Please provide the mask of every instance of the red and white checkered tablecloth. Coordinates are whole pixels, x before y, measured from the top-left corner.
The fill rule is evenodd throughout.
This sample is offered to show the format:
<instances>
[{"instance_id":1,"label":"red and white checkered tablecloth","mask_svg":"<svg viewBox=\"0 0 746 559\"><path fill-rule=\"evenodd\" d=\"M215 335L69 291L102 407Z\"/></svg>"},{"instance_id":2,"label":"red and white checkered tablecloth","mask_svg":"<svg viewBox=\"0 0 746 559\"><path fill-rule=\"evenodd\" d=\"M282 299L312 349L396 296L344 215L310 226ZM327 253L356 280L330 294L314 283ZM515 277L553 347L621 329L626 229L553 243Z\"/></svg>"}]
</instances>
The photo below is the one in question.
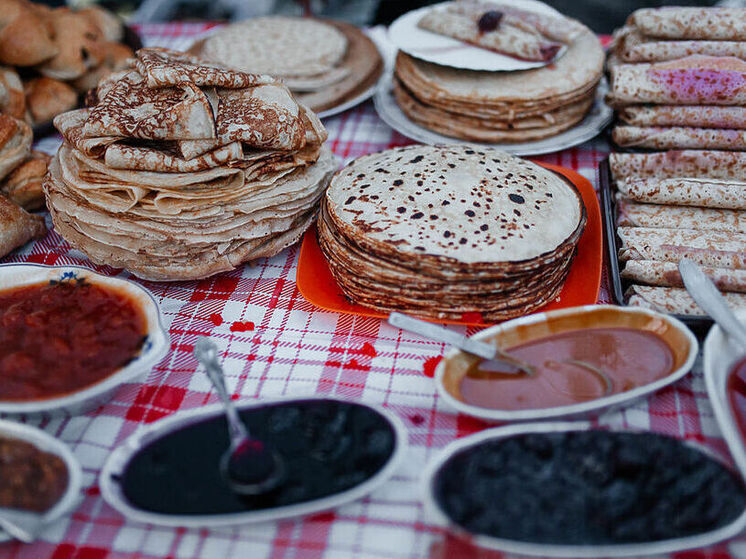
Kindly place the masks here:
<instances>
[{"instance_id":1,"label":"red and white checkered tablecloth","mask_svg":"<svg viewBox=\"0 0 746 559\"><path fill-rule=\"evenodd\" d=\"M450 537L424 516L419 493L419 474L432 454L454 439L488 427L484 423L452 412L443 406L426 374L446 346L412 337L376 319L337 314L316 309L301 296L295 284L298 245L275 257L202 281L175 283L141 282L157 297L171 333L171 353L149 373L145 383L124 385L110 402L82 416L32 421L72 447L84 468L85 497L78 510L43 533L43 540L29 546L16 542L0 544L1 559L122 559L126 558L223 559L297 558L444 559L474 558L509 559L503 554L476 550ZM141 426L168 415L218 400L204 374L197 373L191 347L200 335L209 335L220 347L231 393L240 398L251 399L282 395L328 394L383 405L399 414L409 429L409 455L395 477L368 497L335 510L296 520L219 530L172 529L130 522L104 503L97 486L97 476L110 451ZM726 453L706 395L701 371L697 370L682 381L625 410L600 417L599 423L648 429L702 442ZM345 161L390 147L413 143L381 122L370 102L326 121L333 151ZM83 265L107 274L131 277L120 270L94 266L52 230L48 236L1 261ZM572 168L596 183L596 167L608 150L602 140L536 159ZM184 48L209 24L143 25L141 31L145 44ZM675 559L713 559L746 558L746 536L709 549L676 554ZM43 147L54 148L56 139L42 142ZM473 334L477 329L460 327L463 333ZM606 288L602 288L602 301L608 301Z\"/></svg>"}]
</instances>

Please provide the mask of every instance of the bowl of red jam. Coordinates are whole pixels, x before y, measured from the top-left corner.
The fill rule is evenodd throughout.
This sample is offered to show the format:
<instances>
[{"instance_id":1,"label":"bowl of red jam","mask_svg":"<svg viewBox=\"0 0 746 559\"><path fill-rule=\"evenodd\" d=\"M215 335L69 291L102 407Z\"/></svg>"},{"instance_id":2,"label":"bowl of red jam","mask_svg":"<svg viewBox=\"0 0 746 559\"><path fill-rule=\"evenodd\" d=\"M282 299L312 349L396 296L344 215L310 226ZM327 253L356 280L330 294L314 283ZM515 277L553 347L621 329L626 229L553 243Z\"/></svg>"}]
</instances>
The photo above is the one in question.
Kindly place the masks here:
<instances>
[{"instance_id":1,"label":"bowl of red jam","mask_svg":"<svg viewBox=\"0 0 746 559\"><path fill-rule=\"evenodd\" d=\"M726 442L737 467L746 477L746 348L739 347L738 343L730 339L716 323L709 332L705 340L703 354L703 365L706 388L716 421ZM735 314L740 321L746 324L746 310L735 310Z\"/></svg>"},{"instance_id":2,"label":"bowl of red jam","mask_svg":"<svg viewBox=\"0 0 746 559\"><path fill-rule=\"evenodd\" d=\"M132 382L144 375L167 354L170 346L168 333L163 326L158 304L151 294L137 283L101 275L81 267L26 264L0 265L0 413L18 414L39 413L80 413L108 400L122 383Z\"/></svg>"},{"instance_id":3,"label":"bowl of red jam","mask_svg":"<svg viewBox=\"0 0 746 559\"><path fill-rule=\"evenodd\" d=\"M58 520L69 514L77 507L81 500L82 472L80 464L67 445L39 428L9 420L0 419L0 507L24 510L43 515L43 523L51 527ZM0 541L7 541L13 538L0 529Z\"/></svg>"},{"instance_id":4,"label":"bowl of red jam","mask_svg":"<svg viewBox=\"0 0 746 559\"><path fill-rule=\"evenodd\" d=\"M494 428L452 442L430 461L424 475L425 514L476 546L522 556L582 558L625 557L673 553L706 546L737 536L746 526L746 490L742 476L709 448L658 433L594 428L590 422L540 422Z\"/></svg>"}]
</instances>

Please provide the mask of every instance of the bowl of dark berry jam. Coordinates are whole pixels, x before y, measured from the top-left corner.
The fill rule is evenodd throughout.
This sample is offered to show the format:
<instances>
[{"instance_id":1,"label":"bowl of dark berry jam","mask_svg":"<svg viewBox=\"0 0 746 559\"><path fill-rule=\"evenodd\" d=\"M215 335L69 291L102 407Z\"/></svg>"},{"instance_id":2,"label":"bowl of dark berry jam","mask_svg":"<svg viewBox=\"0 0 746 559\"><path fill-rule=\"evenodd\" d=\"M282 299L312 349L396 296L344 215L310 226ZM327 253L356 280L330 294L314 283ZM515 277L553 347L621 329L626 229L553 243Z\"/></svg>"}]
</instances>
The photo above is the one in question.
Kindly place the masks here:
<instances>
[{"instance_id":1,"label":"bowl of dark berry jam","mask_svg":"<svg viewBox=\"0 0 746 559\"><path fill-rule=\"evenodd\" d=\"M740 347L737 342L731 340L716 323L709 332L704 343L703 358L703 365L706 388L716 421L738 468L746 478L746 348ZM742 323L746 323L746 311L735 311L736 316Z\"/></svg>"},{"instance_id":2,"label":"bowl of dark berry jam","mask_svg":"<svg viewBox=\"0 0 746 559\"><path fill-rule=\"evenodd\" d=\"M178 413L140 429L112 452L103 467L99 479L102 496L111 506L131 520L167 526L206 527L254 523L304 515L330 509L365 496L389 479L400 465L407 446L406 430L398 417L385 409L360 403L324 397L270 400L238 405L239 413L252 437L276 452L283 464L283 478L270 490L260 495L240 495L232 490L220 467L221 458L229 443L225 416L222 405L214 405Z\"/></svg>"},{"instance_id":3,"label":"bowl of dark berry jam","mask_svg":"<svg viewBox=\"0 0 746 559\"><path fill-rule=\"evenodd\" d=\"M18 414L41 413L80 413L108 400L122 383L132 382L144 375L167 354L170 346L168 333L163 326L157 302L147 290L136 283L117 278L107 277L81 267L26 264L0 265L0 413Z\"/></svg>"},{"instance_id":4,"label":"bowl of dark berry jam","mask_svg":"<svg viewBox=\"0 0 746 559\"><path fill-rule=\"evenodd\" d=\"M474 545L518 555L583 558L626 557L675 552L710 545L737 535L746 525L746 490L741 477L706 447L657 433L593 429L589 422L543 422L508 426L489 430L453 442L428 464L424 478L424 497L428 514Z\"/></svg>"},{"instance_id":5,"label":"bowl of dark berry jam","mask_svg":"<svg viewBox=\"0 0 746 559\"><path fill-rule=\"evenodd\" d=\"M0 507L23 510L41 514L45 525L51 525L56 521L69 514L79 503L81 498L82 476L81 466L69 448L65 444L46 432L33 426L0 419ZM13 538L0 528L0 541L7 541Z\"/></svg>"}]
</instances>

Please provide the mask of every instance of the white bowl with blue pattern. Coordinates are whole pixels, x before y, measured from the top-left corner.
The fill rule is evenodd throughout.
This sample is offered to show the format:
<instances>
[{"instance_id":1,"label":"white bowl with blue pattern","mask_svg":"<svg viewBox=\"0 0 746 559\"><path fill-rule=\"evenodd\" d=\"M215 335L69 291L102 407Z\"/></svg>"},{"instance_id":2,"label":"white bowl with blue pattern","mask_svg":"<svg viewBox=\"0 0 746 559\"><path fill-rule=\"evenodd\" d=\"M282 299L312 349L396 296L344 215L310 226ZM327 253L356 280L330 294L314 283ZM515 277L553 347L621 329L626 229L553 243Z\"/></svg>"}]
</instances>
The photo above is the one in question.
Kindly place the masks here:
<instances>
[{"instance_id":1,"label":"white bowl with blue pattern","mask_svg":"<svg viewBox=\"0 0 746 559\"><path fill-rule=\"evenodd\" d=\"M158 303L148 290L136 283L124 279L104 276L86 268L74 266L51 266L21 263L0 265L0 291L25 286L64 281L85 281L99 286L114 288L127 294L142 311L147 323L145 338L139 353L127 365L96 383L74 392L56 397L26 401L14 401L0 400L0 414L80 414L108 401L122 384L135 382L145 377L157 363L166 356L170 348L170 336L164 325Z\"/></svg>"}]
</instances>

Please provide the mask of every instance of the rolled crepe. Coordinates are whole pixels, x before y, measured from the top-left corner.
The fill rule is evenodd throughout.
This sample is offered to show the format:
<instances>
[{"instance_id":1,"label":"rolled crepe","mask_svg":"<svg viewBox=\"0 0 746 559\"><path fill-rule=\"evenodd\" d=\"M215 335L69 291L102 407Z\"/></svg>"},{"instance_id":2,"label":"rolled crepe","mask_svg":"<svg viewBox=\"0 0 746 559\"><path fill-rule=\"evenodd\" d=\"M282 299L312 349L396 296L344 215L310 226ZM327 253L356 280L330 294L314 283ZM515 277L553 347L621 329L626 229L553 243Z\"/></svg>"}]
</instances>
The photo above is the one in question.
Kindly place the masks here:
<instances>
[{"instance_id":1,"label":"rolled crepe","mask_svg":"<svg viewBox=\"0 0 746 559\"><path fill-rule=\"evenodd\" d=\"M652 153L612 153L609 158L612 174L615 179L619 179L627 177L658 177L662 178L683 177L692 177L726 179L730 179L738 181L746 181L746 153L740 152L696 150L675 151Z\"/></svg>"},{"instance_id":2,"label":"rolled crepe","mask_svg":"<svg viewBox=\"0 0 746 559\"><path fill-rule=\"evenodd\" d=\"M616 205L618 226L675 229L692 229L718 231L724 231L746 234L746 211L739 211L723 209L710 209L706 208L637 203L620 198Z\"/></svg>"},{"instance_id":3,"label":"rolled crepe","mask_svg":"<svg viewBox=\"0 0 746 559\"><path fill-rule=\"evenodd\" d=\"M667 7L663 8L652 8L636 10L628 21L638 28L644 35L661 38L672 39L717 40L726 41L741 41L746 40L746 11L741 8L683 7Z\"/></svg>"},{"instance_id":4,"label":"rolled crepe","mask_svg":"<svg viewBox=\"0 0 746 559\"><path fill-rule=\"evenodd\" d=\"M617 181L617 187L624 197L640 202L673 205L695 206L709 208L717 208L737 210L746 210L746 182L740 182L710 179L664 178L647 177L624 179Z\"/></svg>"},{"instance_id":5,"label":"rolled crepe","mask_svg":"<svg viewBox=\"0 0 746 559\"><path fill-rule=\"evenodd\" d=\"M42 236L46 233L46 229L44 219L40 216L30 214L0 194L0 257L2 257L31 240Z\"/></svg>"},{"instance_id":6,"label":"rolled crepe","mask_svg":"<svg viewBox=\"0 0 746 559\"><path fill-rule=\"evenodd\" d=\"M733 57L718 57L699 55L694 55L677 60L647 64L618 64L611 69L611 90L608 103L618 107L630 104L650 103L680 105L746 105L746 61Z\"/></svg>"},{"instance_id":7,"label":"rolled crepe","mask_svg":"<svg viewBox=\"0 0 746 559\"><path fill-rule=\"evenodd\" d=\"M712 56L732 56L746 60L746 42L734 41L680 40L658 40L644 35L635 28L631 28L619 36L615 50L621 61L629 63L650 62L659 62L678 59L697 54Z\"/></svg>"},{"instance_id":8,"label":"rolled crepe","mask_svg":"<svg viewBox=\"0 0 746 559\"><path fill-rule=\"evenodd\" d=\"M746 129L746 107L724 106L687 106L665 105L631 105L620 109L618 115L624 123L641 127L688 127L726 129Z\"/></svg>"},{"instance_id":9,"label":"rolled crepe","mask_svg":"<svg viewBox=\"0 0 746 559\"><path fill-rule=\"evenodd\" d=\"M619 227L617 231L621 244L619 251L619 259L625 262L629 260L652 260L678 263L681 258L688 258L703 266L733 269L746 269L746 235L742 234L716 231L705 231L689 229L659 229L636 227Z\"/></svg>"},{"instance_id":10,"label":"rolled crepe","mask_svg":"<svg viewBox=\"0 0 746 559\"><path fill-rule=\"evenodd\" d=\"M630 126L616 126L611 134L615 143L622 147L640 147L656 149L698 149L746 150L746 131L742 130L709 128L679 127L652 127Z\"/></svg>"},{"instance_id":11,"label":"rolled crepe","mask_svg":"<svg viewBox=\"0 0 746 559\"><path fill-rule=\"evenodd\" d=\"M647 260L632 260L627 262L621 273L621 277L639 283L661 286L683 287L683 282L676 263ZM746 292L746 270L706 267L701 268L713 281L720 290L734 292Z\"/></svg>"},{"instance_id":12,"label":"rolled crepe","mask_svg":"<svg viewBox=\"0 0 746 559\"><path fill-rule=\"evenodd\" d=\"M629 305L652 309L662 312L692 316L701 316L705 314L693 300L685 289L681 288L657 287L633 285L627 290L626 297ZM746 295L738 293L726 293L724 295L729 305L734 308L746 307Z\"/></svg>"}]
</instances>

